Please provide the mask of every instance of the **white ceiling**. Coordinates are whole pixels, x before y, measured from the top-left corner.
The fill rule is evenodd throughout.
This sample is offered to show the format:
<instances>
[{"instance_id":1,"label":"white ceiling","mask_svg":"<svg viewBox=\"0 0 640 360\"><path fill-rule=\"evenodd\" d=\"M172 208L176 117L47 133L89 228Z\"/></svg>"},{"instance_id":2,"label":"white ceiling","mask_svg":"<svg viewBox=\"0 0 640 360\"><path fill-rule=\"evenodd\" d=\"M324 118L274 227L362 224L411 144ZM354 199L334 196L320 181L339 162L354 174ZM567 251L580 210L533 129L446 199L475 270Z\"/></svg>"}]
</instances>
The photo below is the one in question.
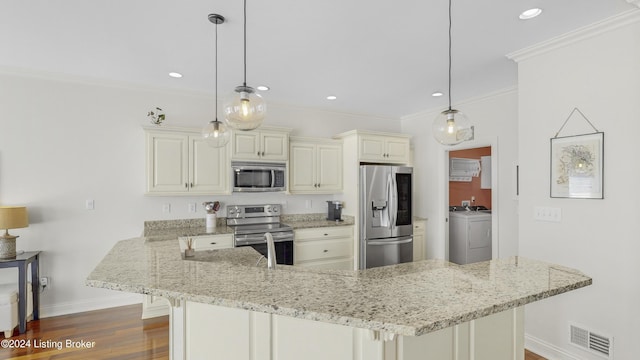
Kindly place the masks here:
<instances>
[{"instance_id":1,"label":"white ceiling","mask_svg":"<svg viewBox=\"0 0 640 360\"><path fill-rule=\"evenodd\" d=\"M247 42L248 55L247 82L249 86L268 85L272 89L263 94L267 101L340 111L396 117L447 105L447 0L325 0L317 1L273 0L247 0L248 16ZM236 0L57 0L3 0L0 4L0 66L16 67L123 81L155 86L214 92L214 25L207 20L208 13L219 13L228 20L218 27L220 98L242 83L242 0ZM504 56L509 53L636 7L625 0L453 0L453 102L517 85L516 65ZM519 12L532 7L541 7L544 14L532 20L524 21L518 19ZM184 73L182 80L168 77L170 70ZM430 94L437 90L445 92L445 97L433 98ZM338 96L334 102L324 99L329 93Z\"/></svg>"}]
</instances>

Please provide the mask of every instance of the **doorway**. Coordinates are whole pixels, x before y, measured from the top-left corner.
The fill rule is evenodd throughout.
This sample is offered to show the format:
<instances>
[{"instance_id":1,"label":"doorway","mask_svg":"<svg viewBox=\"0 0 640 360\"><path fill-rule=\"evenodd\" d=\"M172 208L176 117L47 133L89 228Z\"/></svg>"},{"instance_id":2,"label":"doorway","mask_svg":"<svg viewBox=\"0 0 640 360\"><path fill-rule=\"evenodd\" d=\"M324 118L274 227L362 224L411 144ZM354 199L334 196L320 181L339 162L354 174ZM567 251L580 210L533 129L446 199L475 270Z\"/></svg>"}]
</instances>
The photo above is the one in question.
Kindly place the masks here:
<instances>
[{"instance_id":1,"label":"doorway","mask_svg":"<svg viewBox=\"0 0 640 360\"><path fill-rule=\"evenodd\" d=\"M467 206L471 210L481 210L485 208L491 215L491 249L490 253L492 259L499 258L498 220L499 216L498 201L498 172L497 141L485 143L462 144L444 151L444 162L445 166L444 177L444 202L442 209L445 221L444 227L445 239L445 256L446 260L451 260L450 233L450 208L455 205L456 210L466 210ZM455 168L450 172L451 158L455 158Z\"/></svg>"}]
</instances>

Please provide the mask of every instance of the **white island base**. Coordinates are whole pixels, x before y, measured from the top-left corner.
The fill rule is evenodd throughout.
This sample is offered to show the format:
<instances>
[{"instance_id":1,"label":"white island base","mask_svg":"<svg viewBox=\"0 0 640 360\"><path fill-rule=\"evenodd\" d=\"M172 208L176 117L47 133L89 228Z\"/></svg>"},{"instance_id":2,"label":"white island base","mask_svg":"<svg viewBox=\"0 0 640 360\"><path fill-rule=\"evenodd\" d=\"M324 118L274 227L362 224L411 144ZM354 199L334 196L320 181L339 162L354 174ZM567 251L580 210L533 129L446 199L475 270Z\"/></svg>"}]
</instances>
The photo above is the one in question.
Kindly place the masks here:
<instances>
[{"instance_id":1,"label":"white island base","mask_svg":"<svg viewBox=\"0 0 640 360\"><path fill-rule=\"evenodd\" d=\"M186 301L176 301L172 303L170 318L170 345L171 359L280 360L431 360L524 360L524 344L523 307L515 308L418 336L405 336L329 323Z\"/></svg>"}]
</instances>

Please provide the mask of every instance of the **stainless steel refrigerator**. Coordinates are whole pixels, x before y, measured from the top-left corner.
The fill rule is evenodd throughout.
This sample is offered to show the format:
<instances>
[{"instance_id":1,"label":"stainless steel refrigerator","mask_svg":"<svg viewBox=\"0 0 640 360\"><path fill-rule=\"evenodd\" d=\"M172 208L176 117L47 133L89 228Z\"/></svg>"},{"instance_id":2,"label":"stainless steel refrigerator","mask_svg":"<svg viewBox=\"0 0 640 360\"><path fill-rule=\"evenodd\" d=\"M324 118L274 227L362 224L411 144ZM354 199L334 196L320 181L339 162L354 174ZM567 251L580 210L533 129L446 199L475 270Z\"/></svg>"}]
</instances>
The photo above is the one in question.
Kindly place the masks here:
<instances>
[{"instance_id":1,"label":"stainless steel refrigerator","mask_svg":"<svg viewBox=\"0 0 640 360\"><path fill-rule=\"evenodd\" d=\"M360 259L359 268L363 269L413 261L412 191L412 177L413 169L408 167L377 165L360 165L360 234L359 245Z\"/></svg>"}]
</instances>

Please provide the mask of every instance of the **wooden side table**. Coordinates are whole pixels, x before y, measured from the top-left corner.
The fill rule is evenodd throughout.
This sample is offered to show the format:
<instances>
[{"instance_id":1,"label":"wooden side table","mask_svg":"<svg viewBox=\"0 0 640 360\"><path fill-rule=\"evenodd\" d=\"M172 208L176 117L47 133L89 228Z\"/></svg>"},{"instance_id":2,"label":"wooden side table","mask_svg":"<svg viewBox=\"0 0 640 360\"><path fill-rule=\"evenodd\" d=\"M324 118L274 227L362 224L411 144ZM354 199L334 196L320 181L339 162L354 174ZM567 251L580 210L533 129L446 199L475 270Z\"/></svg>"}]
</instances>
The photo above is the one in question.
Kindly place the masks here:
<instances>
[{"instance_id":1,"label":"wooden side table","mask_svg":"<svg viewBox=\"0 0 640 360\"><path fill-rule=\"evenodd\" d=\"M31 251L29 252L24 252L11 259L0 259L0 268L7 268L14 267L18 268L19 273L18 290L18 304L19 334L25 333L27 320L26 318L27 298L27 273L28 265L31 264L31 278L33 298L33 320L39 320L39 293L40 288L39 275L39 257L40 251Z\"/></svg>"}]
</instances>

